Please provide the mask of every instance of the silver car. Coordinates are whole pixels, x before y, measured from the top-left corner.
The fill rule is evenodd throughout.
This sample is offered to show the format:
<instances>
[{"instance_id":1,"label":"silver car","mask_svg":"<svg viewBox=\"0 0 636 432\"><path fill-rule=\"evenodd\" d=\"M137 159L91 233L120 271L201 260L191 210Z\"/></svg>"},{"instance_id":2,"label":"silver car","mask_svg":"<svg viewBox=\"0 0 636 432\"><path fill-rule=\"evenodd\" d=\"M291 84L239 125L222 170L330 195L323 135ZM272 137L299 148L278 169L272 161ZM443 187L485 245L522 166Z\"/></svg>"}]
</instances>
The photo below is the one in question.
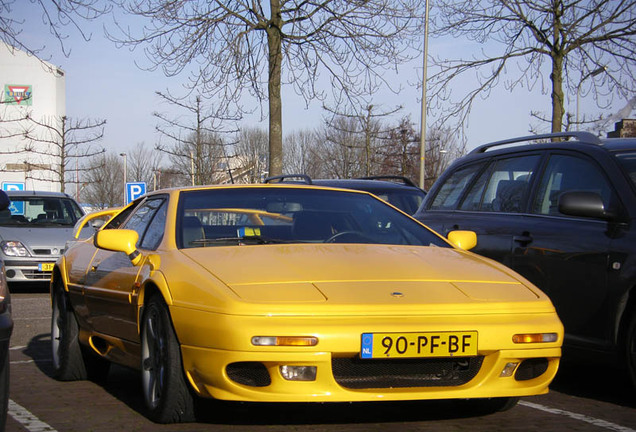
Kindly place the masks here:
<instances>
[{"instance_id":1,"label":"silver car","mask_svg":"<svg viewBox=\"0 0 636 432\"><path fill-rule=\"evenodd\" d=\"M4 262L6 273L6 278L9 283L24 282L46 282L50 280L52 268L56 260L63 254L66 243L72 236L73 226L84 214L82 208L67 194L56 192L30 191L7 191L11 203L8 209L0 211L0 256Z\"/></svg>"}]
</instances>

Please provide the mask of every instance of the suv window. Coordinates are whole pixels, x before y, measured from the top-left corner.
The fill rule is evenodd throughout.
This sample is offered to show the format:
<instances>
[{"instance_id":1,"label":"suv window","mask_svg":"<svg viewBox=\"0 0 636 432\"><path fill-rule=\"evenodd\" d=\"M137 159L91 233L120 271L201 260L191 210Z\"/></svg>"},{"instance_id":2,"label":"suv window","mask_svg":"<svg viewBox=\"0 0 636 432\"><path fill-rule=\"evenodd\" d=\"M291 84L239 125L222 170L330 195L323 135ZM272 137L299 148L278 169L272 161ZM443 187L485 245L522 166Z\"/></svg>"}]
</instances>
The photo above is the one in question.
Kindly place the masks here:
<instances>
[{"instance_id":1,"label":"suv window","mask_svg":"<svg viewBox=\"0 0 636 432\"><path fill-rule=\"evenodd\" d=\"M529 187L530 180L540 159L539 155L526 156L503 159L494 161L489 169L484 172L473 185L461 206L461 210L508 212L518 213L525 209L525 202Z\"/></svg>"},{"instance_id":2,"label":"suv window","mask_svg":"<svg viewBox=\"0 0 636 432\"><path fill-rule=\"evenodd\" d=\"M598 193L602 198L606 208L609 208L612 188L602 172L596 164L589 160L578 157L563 155L551 155L545 173L542 178L533 207L533 213L547 215L560 215L558 208L558 198L564 191L586 191Z\"/></svg>"},{"instance_id":3,"label":"suv window","mask_svg":"<svg viewBox=\"0 0 636 432\"><path fill-rule=\"evenodd\" d=\"M615 156L619 162L623 167L634 185L636 187L636 152L627 152L623 153L620 153Z\"/></svg>"},{"instance_id":4,"label":"suv window","mask_svg":"<svg viewBox=\"0 0 636 432\"><path fill-rule=\"evenodd\" d=\"M466 186L470 184L475 175L476 175L484 164L476 164L460 169L452 174L440 188L437 194L434 198L429 208L432 210L437 210L454 209L459 201Z\"/></svg>"}]
</instances>

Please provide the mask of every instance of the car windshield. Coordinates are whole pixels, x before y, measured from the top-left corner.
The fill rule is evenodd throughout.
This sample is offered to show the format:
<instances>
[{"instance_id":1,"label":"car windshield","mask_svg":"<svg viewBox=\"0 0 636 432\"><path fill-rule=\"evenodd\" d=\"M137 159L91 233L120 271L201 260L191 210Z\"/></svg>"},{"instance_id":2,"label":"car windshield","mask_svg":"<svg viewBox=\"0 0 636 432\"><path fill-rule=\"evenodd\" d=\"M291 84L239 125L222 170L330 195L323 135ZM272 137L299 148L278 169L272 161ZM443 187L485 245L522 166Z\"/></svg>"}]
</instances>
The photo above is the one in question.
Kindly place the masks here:
<instances>
[{"instance_id":1,"label":"car windshield","mask_svg":"<svg viewBox=\"0 0 636 432\"><path fill-rule=\"evenodd\" d=\"M10 196L11 203L8 209L0 211L0 226L36 226L40 227L73 226L78 219L83 216L83 213L77 204L71 199L58 197L43 197L29 196L25 197L17 196Z\"/></svg>"},{"instance_id":2,"label":"car windshield","mask_svg":"<svg viewBox=\"0 0 636 432\"><path fill-rule=\"evenodd\" d=\"M181 248L281 243L366 243L450 247L445 241L423 226L370 195L352 192L341 192L308 188L237 188L189 191L183 192L180 199L177 232L177 241Z\"/></svg>"},{"instance_id":3,"label":"car windshield","mask_svg":"<svg viewBox=\"0 0 636 432\"><path fill-rule=\"evenodd\" d=\"M633 152L628 152L620 153L616 155L617 159L631 180L636 187L636 151L631 151Z\"/></svg>"}]
</instances>

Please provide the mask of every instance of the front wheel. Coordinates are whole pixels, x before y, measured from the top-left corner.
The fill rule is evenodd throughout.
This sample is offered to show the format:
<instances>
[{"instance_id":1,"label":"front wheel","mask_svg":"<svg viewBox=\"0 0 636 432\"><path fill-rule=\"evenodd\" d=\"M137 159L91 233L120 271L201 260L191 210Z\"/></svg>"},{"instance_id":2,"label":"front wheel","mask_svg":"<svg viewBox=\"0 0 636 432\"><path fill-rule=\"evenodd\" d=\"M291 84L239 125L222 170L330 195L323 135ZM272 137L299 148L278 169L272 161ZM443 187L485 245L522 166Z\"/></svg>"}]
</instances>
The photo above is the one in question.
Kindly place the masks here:
<instances>
[{"instance_id":1,"label":"front wheel","mask_svg":"<svg viewBox=\"0 0 636 432\"><path fill-rule=\"evenodd\" d=\"M51 337L54 377L62 381L69 381L89 379L95 381L102 381L107 377L110 366L110 362L94 353L87 347L81 346L79 339L79 327L71 306L69 298L59 280L55 285L52 304Z\"/></svg>"},{"instance_id":2,"label":"front wheel","mask_svg":"<svg viewBox=\"0 0 636 432\"><path fill-rule=\"evenodd\" d=\"M181 359L180 347L171 321L168 309L160 296L154 294L145 306L141 329L141 347L142 353L141 362L143 391L145 403L151 419L158 423L168 423L187 422L195 420L194 405L194 398L186 382Z\"/></svg>"},{"instance_id":3,"label":"front wheel","mask_svg":"<svg viewBox=\"0 0 636 432\"><path fill-rule=\"evenodd\" d=\"M51 336L53 367L53 374L56 379L64 381L84 380L87 379L87 371L83 359L82 352L79 341L79 328L75 317L71 309L70 302L67 295L59 280L55 285L52 302Z\"/></svg>"}]
</instances>

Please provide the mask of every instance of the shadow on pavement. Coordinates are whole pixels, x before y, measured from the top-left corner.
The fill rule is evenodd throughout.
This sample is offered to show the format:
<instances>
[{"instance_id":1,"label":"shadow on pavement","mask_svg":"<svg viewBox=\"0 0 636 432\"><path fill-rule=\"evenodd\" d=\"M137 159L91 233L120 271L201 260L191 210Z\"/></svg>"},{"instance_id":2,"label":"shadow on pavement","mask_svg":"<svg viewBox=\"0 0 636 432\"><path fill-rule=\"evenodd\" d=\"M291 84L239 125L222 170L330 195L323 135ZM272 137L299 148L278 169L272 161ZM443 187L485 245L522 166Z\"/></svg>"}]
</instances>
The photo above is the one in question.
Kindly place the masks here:
<instances>
[{"instance_id":1,"label":"shadow on pavement","mask_svg":"<svg viewBox=\"0 0 636 432\"><path fill-rule=\"evenodd\" d=\"M636 390L632 386L626 371L611 365L600 363L588 363L580 361L568 361L561 363L558 373L550 388L555 391L574 396L606 402L627 407L636 407Z\"/></svg>"}]
</instances>

